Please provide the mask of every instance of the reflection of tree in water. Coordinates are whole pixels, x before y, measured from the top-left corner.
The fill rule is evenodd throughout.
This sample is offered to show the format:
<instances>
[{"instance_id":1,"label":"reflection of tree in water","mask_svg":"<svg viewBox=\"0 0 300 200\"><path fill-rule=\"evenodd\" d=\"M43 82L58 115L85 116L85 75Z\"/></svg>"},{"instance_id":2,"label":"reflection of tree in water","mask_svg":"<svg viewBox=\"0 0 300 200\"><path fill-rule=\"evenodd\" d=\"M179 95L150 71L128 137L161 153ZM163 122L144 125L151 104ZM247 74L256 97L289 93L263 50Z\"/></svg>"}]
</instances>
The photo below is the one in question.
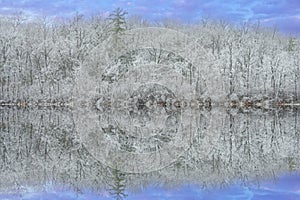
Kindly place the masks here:
<instances>
[{"instance_id":1,"label":"reflection of tree in water","mask_svg":"<svg viewBox=\"0 0 300 200\"><path fill-rule=\"evenodd\" d=\"M129 151L127 152L132 152L136 151L136 149L133 145L134 140L136 140L136 137L132 135L130 135L123 130L117 126L110 125L107 127L102 129L105 134L107 134L107 137L109 137L109 139L115 141L119 147L120 150Z\"/></svg>"},{"instance_id":2,"label":"reflection of tree in water","mask_svg":"<svg viewBox=\"0 0 300 200\"><path fill-rule=\"evenodd\" d=\"M110 187L109 191L112 196L117 200L121 200L127 196L125 193L126 185L126 174L122 173L120 170L116 169L113 169L111 170L113 183L110 186Z\"/></svg>"},{"instance_id":3,"label":"reflection of tree in water","mask_svg":"<svg viewBox=\"0 0 300 200\"><path fill-rule=\"evenodd\" d=\"M162 148L166 144L172 141L176 134L178 130L178 124L179 120L178 119L179 115L176 111L166 116L163 123L165 126L156 128L148 133L144 134L137 134L138 130L135 132L131 132L125 129L126 128L122 129L119 125L115 123L114 125L111 124L106 127L102 127L102 131L106 136L107 141L114 141L113 144L117 146L117 149L128 152L135 152L139 153L146 152L156 151ZM137 119L139 126L147 126L147 122L152 121L153 117L149 111L145 109L146 110L130 111L129 116L133 118Z\"/></svg>"},{"instance_id":4,"label":"reflection of tree in water","mask_svg":"<svg viewBox=\"0 0 300 200\"><path fill-rule=\"evenodd\" d=\"M275 110L268 112L252 111L248 113L236 113L232 111L228 113L213 109L209 112L203 110L193 114L197 128L190 148L173 163L159 170L145 173L126 173L126 168L113 168L102 163L91 153L89 148L81 144L74 132L74 125L71 117L67 112L49 111L34 111L26 112L19 110L0 113L0 150L1 190L14 190L18 186L41 186L52 182L59 185L67 185L79 192L86 187L96 191L106 189L117 198L123 198L127 191L139 188L159 182L166 186L183 183L196 183L205 186L230 184L233 180L239 180L246 185L253 182L258 183L261 179L272 176L284 171L292 171L300 169L299 118L299 111L292 112ZM168 143L173 141L172 137L164 137L168 132L172 133L177 130L176 125L180 116L169 115L164 122L166 127L160 135L161 142ZM109 134L131 135L123 132L116 127L112 126L105 127L111 129ZM155 140L158 136L152 136L153 140L146 142L155 144ZM130 140L122 136L123 143Z\"/></svg>"}]
</instances>

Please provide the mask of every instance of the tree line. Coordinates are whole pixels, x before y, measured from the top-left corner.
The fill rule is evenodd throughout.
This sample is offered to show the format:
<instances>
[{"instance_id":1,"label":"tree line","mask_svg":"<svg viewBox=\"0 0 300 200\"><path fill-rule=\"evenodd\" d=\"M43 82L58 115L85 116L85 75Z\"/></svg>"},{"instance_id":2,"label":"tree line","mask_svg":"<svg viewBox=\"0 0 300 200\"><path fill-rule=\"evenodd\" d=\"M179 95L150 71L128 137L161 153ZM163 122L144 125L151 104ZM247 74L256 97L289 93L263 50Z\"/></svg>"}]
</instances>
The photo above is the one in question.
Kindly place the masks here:
<instances>
[{"instance_id":1,"label":"tree line","mask_svg":"<svg viewBox=\"0 0 300 200\"><path fill-rule=\"evenodd\" d=\"M90 52L98 48L102 47L111 61L118 59L118 53L123 35L126 35L128 30L133 30L137 28L158 27L175 30L193 38L194 43L205 50L205 59L194 61L185 76L190 76L190 81L196 95L216 99L220 96L225 100L231 100L235 101L250 98L254 100L271 99L295 102L299 101L300 67L300 43L299 38L282 35L275 29L268 29L261 27L260 23L252 24L233 25L224 21L216 21L204 19L193 24L187 24L172 20L165 20L158 22L151 22L137 16L128 16L127 12L118 8L107 18L100 16L85 17L79 14L70 19L59 21L51 21L46 18L33 21L25 21L22 16L0 18L0 72L0 98L2 102L51 101L69 101L74 97L76 92L74 88L80 67L90 65L94 73L99 74L99 85L103 84L101 78L102 73L109 63L103 64L99 63L103 60ZM156 56L162 51L156 49ZM183 49L183 51L191 51L191 49ZM216 78L215 82L209 81Z\"/></svg>"}]
</instances>

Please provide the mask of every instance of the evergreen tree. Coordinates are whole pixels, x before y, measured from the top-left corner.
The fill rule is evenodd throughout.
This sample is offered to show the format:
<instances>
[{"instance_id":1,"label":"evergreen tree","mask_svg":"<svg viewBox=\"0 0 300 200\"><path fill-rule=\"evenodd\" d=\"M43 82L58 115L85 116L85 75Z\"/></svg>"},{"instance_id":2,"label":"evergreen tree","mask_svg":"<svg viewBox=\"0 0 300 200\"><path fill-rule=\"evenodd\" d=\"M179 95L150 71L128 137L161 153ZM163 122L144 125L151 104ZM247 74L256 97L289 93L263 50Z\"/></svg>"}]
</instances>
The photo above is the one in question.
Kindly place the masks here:
<instances>
[{"instance_id":1,"label":"evergreen tree","mask_svg":"<svg viewBox=\"0 0 300 200\"><path fill-rule=\"evenodd\" d=\"M125 18L128 13L122 9L121 8L117 8L110 14L108 19L111 21L110 23L112 27L111 31L112 31L114 38L115 41L114 41L117 45L119 38L119 36L123 34L126 29L126 20Z\"/></svg>"},{"instance_id":2,"label":"evergreen tree","mask_svg":"<svg viewBox=\"0 0 300 200\"><path fill-rule=\"evenodd\" d=\"M288 50L289 52L294 51L296 46L295 41L296 39L294 37L290 37L288 41Z\"/></svg>"}]
</instances>

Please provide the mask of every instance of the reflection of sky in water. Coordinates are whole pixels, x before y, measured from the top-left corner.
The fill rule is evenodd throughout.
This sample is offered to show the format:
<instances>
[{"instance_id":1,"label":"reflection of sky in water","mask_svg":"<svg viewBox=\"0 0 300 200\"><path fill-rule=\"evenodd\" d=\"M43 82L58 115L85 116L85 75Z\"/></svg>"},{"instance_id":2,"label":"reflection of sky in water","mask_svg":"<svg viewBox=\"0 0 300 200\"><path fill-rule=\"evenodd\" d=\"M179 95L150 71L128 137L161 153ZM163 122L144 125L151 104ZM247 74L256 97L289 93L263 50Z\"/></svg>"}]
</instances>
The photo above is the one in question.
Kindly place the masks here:
<instances>
[{"instance_id":1,"label":"reflection of sky in water","mask_svg":"<svg viewBox=\"0 0 300 200\"><path fill-rule=\"evenodd\" d=\"M204 191L197 186L193 185L180 187L173 189L165 189L157 187L151 187L147 188L141 192L135 193L129 193L127 199L135 200L152 199L159 200L170 199L181 199L190 200L194 199L217 200L235 199L238 200L242 199L253 200L291 200L300 199L300 173L295 173L281 176L275 181L273 180L261 182L259 187L255 186L246 187L238 185L233 185L224 189L220 189L206 190ZM96 193L86 191L82 193L78 194L76 192L57 189L49 188L42 192L37 192L33 190L27 190L27 192L18 194L0 194L0 199L13 199L36 200L41 199L50 200L54 199L63 200L71 200L76 199L80 200L95 199L101 199L106 200L113 199L107 191Z\"/></svg>"}]
</instances>

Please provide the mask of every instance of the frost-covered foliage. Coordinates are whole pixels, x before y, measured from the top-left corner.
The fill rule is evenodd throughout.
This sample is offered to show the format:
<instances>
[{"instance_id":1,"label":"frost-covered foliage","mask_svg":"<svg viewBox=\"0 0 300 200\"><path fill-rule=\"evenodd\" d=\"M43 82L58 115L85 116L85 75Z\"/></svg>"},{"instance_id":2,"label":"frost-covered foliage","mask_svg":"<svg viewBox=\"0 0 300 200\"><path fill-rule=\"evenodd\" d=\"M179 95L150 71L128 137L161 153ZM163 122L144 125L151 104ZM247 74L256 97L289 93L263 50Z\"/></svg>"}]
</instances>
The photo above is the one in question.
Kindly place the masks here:
<instances>
[{"instance_id":1,"label":"frost-covered foliage","mask_svg":"<svg viewBox=\"0 0 300 200\"><path fill-rule=\"evenodd\" d=\"M206 20L195 24L188 25L173 21L165 21L153 24L138 17L125 18L126 12L118 9L107 19L96 16L86 20L81 14L76 16L71 20L67 20L63 22L49 22L45 20L34 22L23 22L17 19L2 18L0 21L1 25L0 36L1 61L0 65L1 75L0 79L1 87L0 97L1 101L60 99L66 101L79 96L88 89L93 88L100 94L106 95L100 91L108 90L107 82L119 80L127 72L133 73L141 67L147 65L159 65L158 70L165 64L180 75L186 78L186 82L191 85L187 91L198 97L209 97L213 100L222 102L232 100L247 98L262 99L266 98L292 100L299 100L300 68L300 39L281 35L275 31L263 29L257 24L246 24L242 26L234 26L226 23ZM111 23L121 27L112 34ZM169 76L166 81L173 82L183 82L180 78L174 80ZM117 47L114 43L115 34L118 34ZM97 78L93 81L89 81L91 75ZM135 75L135 81L139 81L139 76ZM85 87L73 85L88 85ZM119 25L118 14L121 20ZM177 95L186 96L182 93Z\"/></svg>"},{"instance_id":2,"label":"frost-covered foliage","mask_svg":"<svg viewBox=\"0 0 300 200\"><path fill-rule=\"evenodd\" d=\"M95 17L87 22L79 15L67 22L51 24L46 21L36 22L20 23L16 24L14 20L2 18L0 21L1 27L0 33L1 63L0 68L1 72L0 76L1 84L0 99L4 101L17 101L15 100L30 101L60 99L66 101L72 98L72 94L75 78L76 71L80 65L87 57L92 48L100 44L107 37L106 22L99 18Z\"/></svg>"},{"instance_id":3,"label":"frost-covered foliage","mask_svg":"<svg viewBox=\"0 0 300 200\"><path fill-rule=\"evenodd\" d=\"M266 30L260 27L259 24L249 25L246 24L241 27L234 27L229 24L223 23L216 23L205 21L191 33L196 37L200 44L205 47L212 59L212 65L217 67L222 76L222 80L219 85L214 87L220 87L230 96L236 96L243 97L243 96L259 98L266 97L281 98L285 99L290 98L299 99L299 64L298 62L300 54L299 48L299 39L283 36L271 30Z\"/></svg>"},{"instance_id":4,"label":"frost-covered foliage","mask_svg":"<svg viewBox=\"0 0 300 200\"><path fill-rule=\"evenodd\" d=\"M120 56L114 60L112 64L108 66L108 67L102 75L102 80L111 82L118 81L126 73L130 70L137 68L144 65L158 64L163 65L172 65L172 69L177 72L183 74L181 75L186 76L191 67L192 64L190 63L181 56L177 55L173 52L169 52L162 49L148 48L146 49L135 49L125 53L125 54Z\"/></svg>"}]
</instances>

